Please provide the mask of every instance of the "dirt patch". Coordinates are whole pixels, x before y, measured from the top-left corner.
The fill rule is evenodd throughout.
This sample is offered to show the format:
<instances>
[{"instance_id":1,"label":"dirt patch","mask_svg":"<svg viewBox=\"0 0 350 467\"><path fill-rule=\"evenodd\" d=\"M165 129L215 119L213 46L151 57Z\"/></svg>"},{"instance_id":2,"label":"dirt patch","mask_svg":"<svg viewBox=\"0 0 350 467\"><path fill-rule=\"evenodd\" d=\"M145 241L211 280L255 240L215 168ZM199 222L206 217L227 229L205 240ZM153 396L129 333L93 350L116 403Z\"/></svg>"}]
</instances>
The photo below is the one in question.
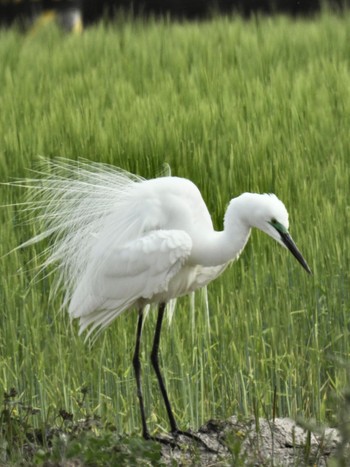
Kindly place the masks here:
<instances>
[{"instance_id":1,"label":"dirt patch","mask_svg":"<svg viewBox=\"0 0 350 467\"><path fill-rule=\"evenodd\" d=\"M260 419L257 424L254 420L240 421L234 416L225 421L208 421L196 434L213 452L203 446L200 442L191 440L186 436L181 435L176 438L171 438L177 445L176 447L163 445L162 450L163 459L166 465L188 465L215 466L235 465L240 466L314 466L325 467L330 457L335 455L341 443L339 432L335 429L328 428L321 430L313 430L304 428L298 425L292 420L288 418L279 418L272 421Z\"/></svg>"}]
</instances>

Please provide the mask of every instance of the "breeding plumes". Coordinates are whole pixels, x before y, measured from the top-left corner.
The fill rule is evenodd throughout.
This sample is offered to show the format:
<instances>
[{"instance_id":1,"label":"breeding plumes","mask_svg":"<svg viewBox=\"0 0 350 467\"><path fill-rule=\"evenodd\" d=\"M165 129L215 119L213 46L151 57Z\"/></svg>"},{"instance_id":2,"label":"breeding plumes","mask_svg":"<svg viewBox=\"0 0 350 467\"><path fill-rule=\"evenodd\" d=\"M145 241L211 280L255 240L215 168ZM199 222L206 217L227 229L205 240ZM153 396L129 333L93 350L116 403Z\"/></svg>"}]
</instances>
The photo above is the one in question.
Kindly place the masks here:
<instances>
[{"instance_id":1,"label":"breeding plumes","mask_svg":"<svg viewBox=\"0 0 350 467\"><path fill-rule=\"evenodd\" d=\"M59 160L55 162L47 162L47 166L37 173L38 177L26 181L25 186L30 189L27 209L31 217L36 218L43 228L39 234L21 246L30 245L48 236L52 236L44 266L55 264L58 270L58 284L65 289L65 304L71 317L79 319L80 332L98 333L112 323L117 316L127 310L137 309L139 313L133 362L141 414L143 437L149 438L141 386L140 344L145 307L150 304L158 305L158 315L151 357L168 414L172 434L185 433L179 430L173 414L158 363L158 353L162 323L166 305L169 300L187 294L204 286L220 275L231 261L237 259L248 241L252 227L258 228L289 249L306 271L310 273L310 269L288 232L288 213L283 203L273 194L245 193L230 201L225 215L223 231L215 231L207 208L197 187L187 179L167 176L148 180L104 164Z\"/></svg>"}]
</instances>

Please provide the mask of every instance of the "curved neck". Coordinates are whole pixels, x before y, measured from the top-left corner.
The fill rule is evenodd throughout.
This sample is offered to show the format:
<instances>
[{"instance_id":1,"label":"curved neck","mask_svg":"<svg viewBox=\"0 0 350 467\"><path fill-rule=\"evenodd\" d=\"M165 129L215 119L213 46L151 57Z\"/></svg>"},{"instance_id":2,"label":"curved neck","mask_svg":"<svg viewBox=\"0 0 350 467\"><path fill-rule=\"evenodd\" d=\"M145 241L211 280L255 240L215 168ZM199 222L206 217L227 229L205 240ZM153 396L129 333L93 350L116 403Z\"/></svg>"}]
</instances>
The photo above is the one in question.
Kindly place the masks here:
<instances>
[{"instance_id":1,"label":"curved neck","mask_svg":"<svg viewBox=\"0 0 350 467\"><path fill-rule=\"evenodd\" d=\"M213 231L198 239L194 242L191 257L191 262L207 267L223 265L233 260L237 259L240 254L243 250L249 238L251 229L249 224L240 216L236 205L235 200L231 200L226 212L224 220L224 231Z\"/></svg>"}]
</instances>

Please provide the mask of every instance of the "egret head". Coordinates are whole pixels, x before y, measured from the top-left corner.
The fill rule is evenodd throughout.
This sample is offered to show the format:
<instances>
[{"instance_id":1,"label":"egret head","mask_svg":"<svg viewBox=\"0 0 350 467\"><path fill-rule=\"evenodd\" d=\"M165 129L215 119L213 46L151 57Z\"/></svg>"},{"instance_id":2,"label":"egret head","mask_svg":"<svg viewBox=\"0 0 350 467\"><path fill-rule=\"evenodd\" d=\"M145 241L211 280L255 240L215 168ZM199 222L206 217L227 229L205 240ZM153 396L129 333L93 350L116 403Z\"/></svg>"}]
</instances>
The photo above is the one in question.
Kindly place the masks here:
<instances>
[{"instance_id":1,"label":"egret head","mask_svg":"<svg viewBox=\"0 0 350 467\"><path fill-rule=\"evenodd\" d=\"M282 201L281 201L273 194L257 195L258 196L255 209L253 207L250 217L252 220L252 226L257 227L288 249L308 273L312 272L293 240L288 231L289 226L288 213Z\"/></svg>"}]
</instances>

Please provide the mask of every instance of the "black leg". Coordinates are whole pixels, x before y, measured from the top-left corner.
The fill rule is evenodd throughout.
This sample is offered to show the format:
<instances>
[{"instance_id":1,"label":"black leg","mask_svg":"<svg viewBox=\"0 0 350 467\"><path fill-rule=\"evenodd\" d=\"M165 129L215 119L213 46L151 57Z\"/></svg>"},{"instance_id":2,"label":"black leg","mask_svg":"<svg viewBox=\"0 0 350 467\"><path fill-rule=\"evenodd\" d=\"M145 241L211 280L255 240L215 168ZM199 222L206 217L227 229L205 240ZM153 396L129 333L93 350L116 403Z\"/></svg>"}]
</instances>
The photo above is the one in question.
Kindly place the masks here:
<instances>
[{"instance_id":1,"label":"black leg","mask_svg":"<svg viewBox=\"0 0 350 467\"><path fill-rule=\"evenodd\" d=\"M166 306L164 303L160 303L158 311L158 316L151 355L151 361L155 371L163 398L166 408L170 424L172 434L176 436L179 435L183 435L188 437L196 441L202 445L207 451L217 454L217 451L211 448L198 436L188 431L179 430L172 411L170 402L167 393L162 375L160 370L158 357L161 329Z\"/></svg>"},{"instance_id":2,"label":"black leg","mask_svg":"<svg viewBox=\"0 0 350 467\"><path fill-rule=\"evenodd\" d=\"M158 316L151 355L151 361L154 368L162 395L166 408L169 420L172 433L177 433L178 431L177 425L172 411L169 399L167 393L162 375L160 370L158 357L160 338L162 323L166 306L163 302L159 305Z\"/></svg>"},{"instance_id":3,"label":"black leg","mask_svg":"<svg viewBox=\"0 0 350 467\"><path fill-rule=\"evenodd\" d=\"M184 435L195 440L208 450L215 453L217 452L212 449L196 435L190 432L179 430L176 423L171 407L159 365L158 356L161 330L165 309L165 304L160 304L159 306L158 317L151 355L152 364L156 373L160 389L164 400L171 428L172 435ZM174 448L180 446L178 444L170 439L162 438L155 436L151 436L148 430L146 420L144 404L141 383L140 345L142 332L143 316L143 310L141 309L139 313L137 328L135 349L133 359L133 363L137 387L137 395L139 400L142 426L142 433L144 438L148 440L151 439L173 447Z\"/></svg>"},{"instance_id":4,"label":"black leg","mask_svg":"<svg viewBox=\"0 0 350 467\"><path fill-rule=\"evenodd\" d=\"M147 428L145 412L142 392L141 381L141 367L139 354L140 352L140 344L142 331L143 315L143 311L142 308L139 312L139 315L137 329L136 342L134 354L133 359L133 363L136 381L137 387L137 395L139 400L141 416L142 426L142 434L145 439L150 439L150 435Z\"/></svg>"},{"instance_id":5,"label":"black leg","mask_svg":"<svg viewBox=\"0 0 350 467\"><path fill-rule=\"evenodd\" d=\"M148 430L146 420L142 390L141 383L141 366L139 354L140 354L140 347L142 331L143 317L143 309L139 310L139 315L137 327L136 340L135 349L133 359L133 363L136 381L137 387L137 395L139 400L141 417L142 425L142 430L143 438L147 440L154 440L164 444L169 445L174 448L179 447L176 443L169 439L165 439L160 437L155 436L151 436Z\"/></svg>"}]
</instances>

